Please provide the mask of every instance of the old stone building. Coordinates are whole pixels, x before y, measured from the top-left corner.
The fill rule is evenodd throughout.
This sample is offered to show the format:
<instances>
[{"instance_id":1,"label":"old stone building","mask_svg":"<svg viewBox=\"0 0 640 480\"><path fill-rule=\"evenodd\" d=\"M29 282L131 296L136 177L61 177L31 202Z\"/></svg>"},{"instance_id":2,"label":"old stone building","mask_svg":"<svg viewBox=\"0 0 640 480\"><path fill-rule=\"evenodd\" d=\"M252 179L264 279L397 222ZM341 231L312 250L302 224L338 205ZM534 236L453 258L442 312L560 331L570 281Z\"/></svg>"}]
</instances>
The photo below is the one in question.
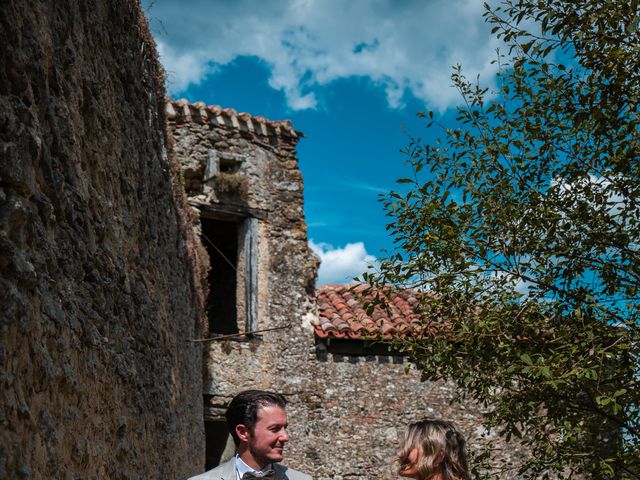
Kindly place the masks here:
<instances>
[{"instance_id":1,"label":"old stone building","mask_svg":"<svg viewBox=\"0 0 640 480\"><path fill-rule=\"evenodd\" d=\"M303 184L295 153L295 146L301 135L287 122L274 122L233 111L180 101L167 103L167 113L175 141L175 152L183 167L185 189L199 221L196 226L209 259L208 335L214 339L205 343L205 422L207 434L207 467L217 464L228 440L223 413L229 400L240 390L246 388L270 388L280 390L291 396L306 395L306 388L297 372L307 364L312 351L308 343L310 329L308 320L314 308L313 299L317 260L308 247L303 207Z\"/></svg>"},{"instance_id":2,"label":"old stone building","mask_svg":"<svg viewBox=\"0 0 640 480\"><path fill-rule=\"evenodd\" d=\"M457 421L474 446L479 440L480 412L473 406L449 405L454 393L452 385L441 382L421 382L420 376L401 355L391 353L385 345L367 343L369 335L388 335L408 326L416 298L396 297L392 314L377 309L371 317L362 309L362 299L346 285L324 285L313 291L318 260L308 247L303 206L303 184L294 149L301 136L288 122L275 122L223 108L180 100L167 102L167 115L175 140L175 152L183 168L185 190L198 220L195 227L209 256L208 340L204 342L204 415L207 451L206 468L210 468L232 453L222 415L228 402L240 390L252 387L280 391L288 398L291 439L286 453L287 464L312 474L316 479L344 479L398 478L392 461L405 425L424 416L441 416Z\"/></svg>"},{"instance_id":3,"label":"old stone building","mask_svg":"<svg viewBox=\"0 0 640 480\"><path fill-rule=\"evenodd\" d=\"M493 433L486 432L481 426L481 410L473 402L451 403L457 394L455 385L441 381L422 381L420 373L404 356L378 340L403 335L426 336L437 334L432 328L427 328L413 311L418 301L413 291L400 289L383 292L376 290L369 291L366 285L324 285L317 289L317 313L313 320L317 362L311 366L318 380L317 390L325 408L314 421L312 428L318 432L331 431L331 438L318 437L325 442L319 463L319 478L397 479L397 465L391 464L407 424L426 417L444 418L454 421L467 438L469 451L477 451L488 443L495 448L497 461L505 462L502 475L494 478L514 479L519 477L509 463L517 464L522 452L515 443L508 446ZM369 313L363 307L377 295L387 299L387 306L383 309L378 306Z\"/></svg>"}]
</instances>

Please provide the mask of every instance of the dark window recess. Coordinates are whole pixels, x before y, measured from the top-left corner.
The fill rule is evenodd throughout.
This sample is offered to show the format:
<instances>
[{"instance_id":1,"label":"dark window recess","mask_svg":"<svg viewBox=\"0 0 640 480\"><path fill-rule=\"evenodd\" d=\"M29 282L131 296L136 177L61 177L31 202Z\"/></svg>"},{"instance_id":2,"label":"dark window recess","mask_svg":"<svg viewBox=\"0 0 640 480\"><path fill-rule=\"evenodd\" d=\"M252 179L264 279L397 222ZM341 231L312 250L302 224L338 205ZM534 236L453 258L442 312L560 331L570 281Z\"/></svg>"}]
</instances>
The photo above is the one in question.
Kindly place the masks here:
<instances>
[{"instance_id":1,"label":"dark window recess","mask_svg":"<svg viewBox=\"0 0 640 480\"><path fill-rule=\"evenodd\" d=\"M206 452L205 453L205 470L209 470L220 464L224 460L222 457L229 438L229 435L225 420L219 421L205 421Z\"/></svg>"},{"instance_id":2,"label":"dark window recess","mask_svg":"<svg viewBox=\"0 0 640 480\"><path fill-rule=\"evenodd\" d=\"M239 171L240 163L236 161L230 161L225 159L221 159L219 166L220 172L226 173L233 174L237 173Z\"/></svg>"},{"instance_id":3,"label":"dark window recess","mask_svg":"<svg viewBox=\"0 0 640 480\"><path fill-rule=\"evenodd\" d=\"M234 334L239 332L237 317L237 301L236 297L237 285L237 272L239 224L235 222L208 219L202 218L202 224L203 242L207 249L210 259L211 266L208 278L209 286L209 295L207 305L207 310L210 332L220 334Z\"/></svg>"}]
</instances>

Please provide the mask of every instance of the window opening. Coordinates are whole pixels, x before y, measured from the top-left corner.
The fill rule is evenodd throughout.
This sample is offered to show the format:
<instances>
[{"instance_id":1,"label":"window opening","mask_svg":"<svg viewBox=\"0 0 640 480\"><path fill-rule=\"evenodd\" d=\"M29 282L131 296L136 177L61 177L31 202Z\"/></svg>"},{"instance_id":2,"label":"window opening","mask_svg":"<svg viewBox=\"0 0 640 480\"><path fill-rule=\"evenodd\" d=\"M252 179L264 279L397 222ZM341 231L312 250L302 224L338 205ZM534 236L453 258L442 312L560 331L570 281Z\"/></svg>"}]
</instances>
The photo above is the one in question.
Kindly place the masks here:
<instances>
[{"instance_id":1,"label":"window opening","mask_svg":"<svg viewBox=\"0 0 640 480\"><path fill-rule=\"evenodd\" d=\"M239 333L237 315L237 274L239 225L237 222L217 220L202 218L202 233L204 241L210 260L210 269L208 277L209 293L207 304L207 312L210 333L227 334Z\"/></svg>"},{"instance_id":2,"label":"window opening","mask_svg":"<svg viewBox=\"0 0 640 480\"><path fill-rule=\"evenodd\" d=\"M221 159L221 160L219 164L219 168L220 172L232 174L238 173L240 165L237 161L232 161L224 159Z\"/></svg>"}]
</instances>

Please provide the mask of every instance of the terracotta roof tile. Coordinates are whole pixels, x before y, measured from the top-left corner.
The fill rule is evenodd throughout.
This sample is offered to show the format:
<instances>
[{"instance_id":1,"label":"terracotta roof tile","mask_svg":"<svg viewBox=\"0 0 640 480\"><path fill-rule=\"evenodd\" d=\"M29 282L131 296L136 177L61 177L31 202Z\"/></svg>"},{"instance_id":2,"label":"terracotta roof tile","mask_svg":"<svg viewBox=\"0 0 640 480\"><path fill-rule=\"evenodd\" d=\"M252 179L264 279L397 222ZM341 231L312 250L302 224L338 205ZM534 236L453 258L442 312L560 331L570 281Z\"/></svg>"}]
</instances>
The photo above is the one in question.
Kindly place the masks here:
<instances>
[{"instance_id":1,"label":"terracotta roof tile","mask_svg":"<svg viewBox=\"0 0 640 480\"><path fill-rule=\"evenodd\" d=\"M374 290L367 292L367 286L362 284L349 285L335 284L319 286L316 297L319 311L318 318L312 322L316 335L321 338L342 338L353 339L390 338L396 334L415 335L434 334L433 330L425 331L414 308L419 302L415 291L407 289L397 289L384 293ZM370 316L365 310L365 303L374 299L376 295L387 300L388 309L376 306Z\"/></svg>"},{"instance_id":2,"label":"terracotta roof tile","mask_svg":"<svg viewBox=\"0 0 640 480\"><path fill-rule=\"evenodd\" d=\"M262 116L253 116L245 112L238 113L236 110L215 105L208 106L201 102L190 103L186 99L174 100L167 98L165 106L166 115L169 122L178 125L193 123L202 124L212 124L224 127L231 128L261 136L270 137L281 137L295 140L304 135L300 132L295 130L289 120L271 121Z\"/></svg>"}]
</instances>

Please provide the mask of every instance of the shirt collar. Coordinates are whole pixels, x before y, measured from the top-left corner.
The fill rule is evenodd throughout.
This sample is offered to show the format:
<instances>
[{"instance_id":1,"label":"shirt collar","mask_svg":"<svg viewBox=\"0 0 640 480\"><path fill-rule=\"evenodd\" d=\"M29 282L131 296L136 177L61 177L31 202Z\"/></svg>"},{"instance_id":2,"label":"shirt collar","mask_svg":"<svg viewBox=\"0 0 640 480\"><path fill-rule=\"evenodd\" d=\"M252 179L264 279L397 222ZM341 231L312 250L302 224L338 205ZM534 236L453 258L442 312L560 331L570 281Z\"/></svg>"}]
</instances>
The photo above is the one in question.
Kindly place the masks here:
<instances>
[{"instance_id":1,"label":"shirt collar","mask_svg":"<svg viewBox=\"0 0 640 480\"><path fill-rule=\"evenodd\" d=\"M271 464L267 465L266 467L261 470L257 471L249 466L242 460L238 454L236 454L235 459L236 470L237 476L237 480L241 479L245 472L264 472L269 470L273 468Z\"/></svg>"}]
</instances>

